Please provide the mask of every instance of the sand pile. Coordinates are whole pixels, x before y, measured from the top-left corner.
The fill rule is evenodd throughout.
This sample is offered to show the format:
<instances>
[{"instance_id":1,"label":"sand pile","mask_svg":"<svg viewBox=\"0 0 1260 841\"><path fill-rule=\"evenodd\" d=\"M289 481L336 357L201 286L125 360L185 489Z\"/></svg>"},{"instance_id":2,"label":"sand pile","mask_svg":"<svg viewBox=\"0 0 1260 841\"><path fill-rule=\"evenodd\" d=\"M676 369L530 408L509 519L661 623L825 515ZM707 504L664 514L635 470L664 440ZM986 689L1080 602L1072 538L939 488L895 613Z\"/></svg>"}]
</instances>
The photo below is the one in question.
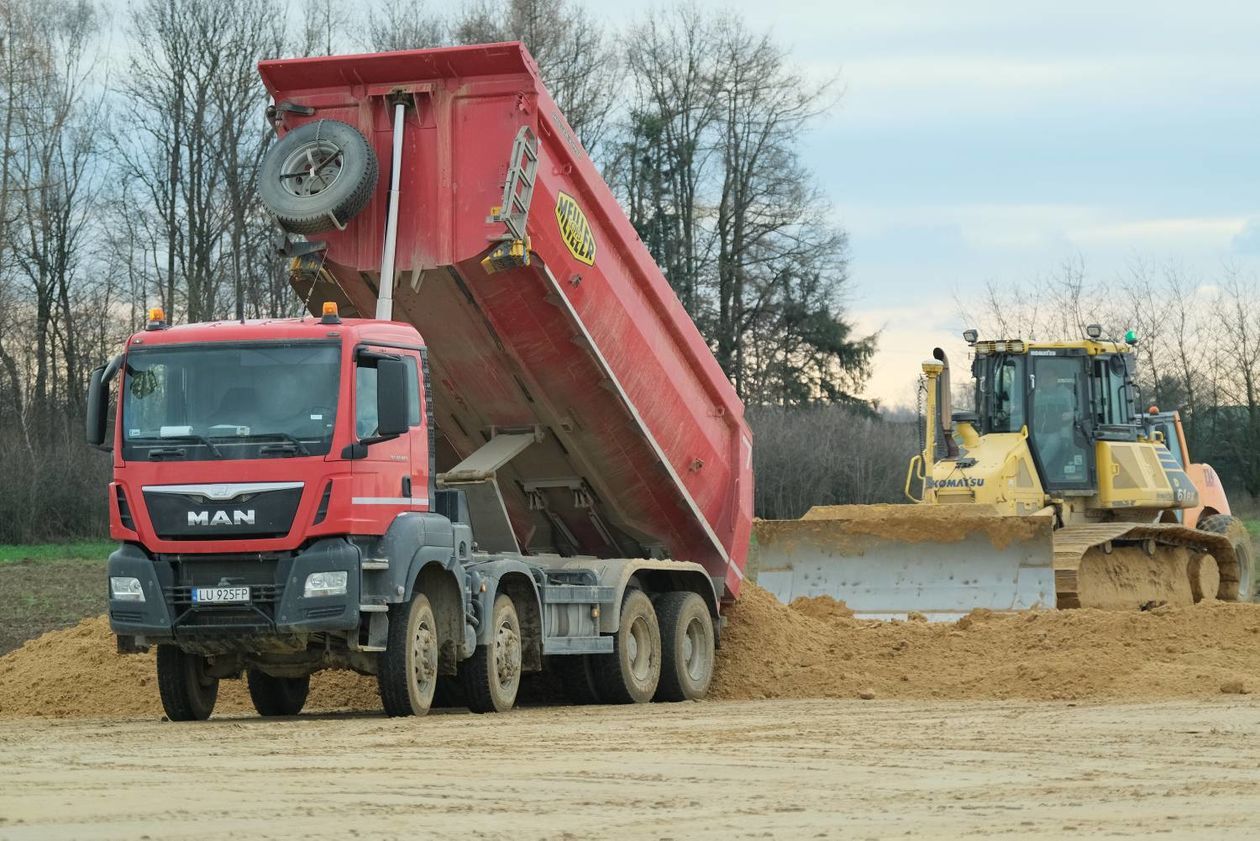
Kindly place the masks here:
<instances>
[{"instance_id":1,"label":"sand pile","mask_svg":"<svg viewBox=\"0 0 1260 841\"><path fill-rule=\"evenodd\" d=\"M724 699L834 697L998 699L1137 700L1208 697L1225 692L1260 692L1260 606L1209 602L1191 606L1127 612L1088 609L999 614L979 609L954 623L886 622L853 619L843 604L827 598L797 600L790 608L779 603L766 591L747 585L739 602L730 609L712 696Z\"/></svg>"},{"instance_id":2,"label":"sand pile","mask_svg":"<svg viewBox=\"0 0 1260 841\"><path fill-rule=\"evenodd\" d=\"M754 585L746 585L742 599L730 609L711 696L723 699L836 697L998 699L1137 700L1210 697L1221 693L1260 692L1260 605L1212 603L1142 612L1113 612L1088 609L1005 614L976 611L955 623L857 621L843 603L828 598L802 599L787 607ZM104 616L38 638L0 659L0 717L161 716L152 656L118 656ZM375 681L346 672L325 672L314 677L308 710L379 710ZM217 712L252 712L243 681L223 681Z\"/></svg>"},{"instance_id":3,"label":"sand pile","mask_svg":"<svg viewBox=\"0 0 1260 841\"><path fill-rule=\"evenodd\" d=\"M159 717L163 715L156 682L154 655L118 655L105 616L85 620L73 628L47 633L0 658L0 718L40 716L57 717ZM308 710L349 709L380 710L375 680L344 671L326 671L313 676ZM254 712L244 681L221 681L216 713Z\"/></svg>"}]
</instances>

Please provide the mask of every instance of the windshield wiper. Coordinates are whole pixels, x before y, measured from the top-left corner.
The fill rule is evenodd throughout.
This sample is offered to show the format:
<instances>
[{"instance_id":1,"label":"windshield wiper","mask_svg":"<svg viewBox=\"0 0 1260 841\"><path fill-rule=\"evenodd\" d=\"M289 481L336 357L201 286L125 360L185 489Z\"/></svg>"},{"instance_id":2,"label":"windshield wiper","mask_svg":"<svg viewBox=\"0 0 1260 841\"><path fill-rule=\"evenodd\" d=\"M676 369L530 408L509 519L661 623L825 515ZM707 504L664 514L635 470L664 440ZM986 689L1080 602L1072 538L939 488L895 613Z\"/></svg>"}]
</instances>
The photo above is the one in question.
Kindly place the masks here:
<instances>
[{"instance_id":1,"label":"windshield wiper","mask_svg":"<svg viewBox=\"0 0 1260 841\"><path fill-rule=\"evenodd\" d=\"M189 442L203 445L209 450L215 459L223 460L224 456L217 446L205 437L194 433L170 436L148 437L134 437L129 440L133 443L144 442Z\"/></svg>"},{"instance_id":2,"label":"windshield wiper","mask_svg":"<svg viewBox=\"0 0 1260 841\"><path fill-rule=\"evenodd\" d=\"M236 436L237 439L255 439L284 441L290 444L296 449L298 453L304 456L311 455L310 451L300 439L286 432L265 432L263 433L254 433L244 436Z\"/></svg>"}]
</instances>

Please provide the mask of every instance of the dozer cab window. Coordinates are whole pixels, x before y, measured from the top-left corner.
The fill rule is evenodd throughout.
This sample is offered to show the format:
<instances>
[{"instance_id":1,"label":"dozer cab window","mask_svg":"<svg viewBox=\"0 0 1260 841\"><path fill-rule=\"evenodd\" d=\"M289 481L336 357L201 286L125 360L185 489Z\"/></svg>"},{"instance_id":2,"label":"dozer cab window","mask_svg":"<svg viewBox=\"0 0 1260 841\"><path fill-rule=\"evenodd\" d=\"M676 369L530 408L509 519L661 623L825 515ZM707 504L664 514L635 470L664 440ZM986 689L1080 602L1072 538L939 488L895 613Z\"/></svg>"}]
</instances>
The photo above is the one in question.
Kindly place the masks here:
<instances>
[{"instance_id":1,"label":"dozer cab window","mask_svg":"<svg viewBox=\"0 0 1260 841\"><path fill-rule=\"evenodd\" d=\"M1003 356L993 359L988 380L982 375L977 389L978 413L987 419L986 432L1019 432L1026 423L1024 376L1026 361L1023 356Z\"/></svg>"},{"instance_id":2,"label":"dozer cab window","mask_svg":"<svg viewBox=\"0 0 1260 841\"><path fill-rule=\"evenodd\" d=\"M1092 487L1093 453L1087 427L1088 397L1085 358L1077 356L1034 357L1030 380L1032 425L1030 431L1033 453L1040 467L1043 485L1051 490L1084 489Z\"/></svg>"},{"instance_id":3,"label":"dozer cab window","mask_svg":"<svg viewBox=\"0 0 1260 841\"><path fill-rule=\"evenodd\" d=\"M1097 409L1095 419L1096 425L1128 426L1132 424L1132 411L1128 372L1125 358L1118 354L1095 357L1093 362L1094 370L1094 398Z\"/></svg>"}]
</instances>

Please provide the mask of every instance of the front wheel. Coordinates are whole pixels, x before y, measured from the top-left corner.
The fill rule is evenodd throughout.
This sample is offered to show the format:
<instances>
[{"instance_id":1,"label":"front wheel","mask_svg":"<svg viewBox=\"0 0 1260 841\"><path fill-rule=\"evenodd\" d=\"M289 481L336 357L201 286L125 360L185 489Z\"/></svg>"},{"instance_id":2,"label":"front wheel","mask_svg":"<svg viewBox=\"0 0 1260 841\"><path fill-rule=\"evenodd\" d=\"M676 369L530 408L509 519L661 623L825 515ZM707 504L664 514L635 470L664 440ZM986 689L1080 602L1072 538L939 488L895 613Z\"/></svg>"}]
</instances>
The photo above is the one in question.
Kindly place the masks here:
<instances>
[{"instance_id":1,"label":"front wheel","mask_svg":"<svg viewBox=\"0 0 1260 841\"><path fill-rule=\"evenodd\" d=\"M656 691L661 674L661 635L656 613L648 596L642 590L630 589L623 598L619 627L614 638L613 654L591 655L592 674L600 699L607 703L644 703L651 700Z\"/></svg>"},{"instance_id":2,"label":"front wheel","mask_svg":"<svg viewBox=\"0 0 1260 841\"><path fill-rule=\"evenodd\" d=\"M492 610L491 643L477 647L474 654L461 668L464 679L465 699L470 710L479 713L509 711L515 704L520 684L523 658L519 618L513 600L506 594L500 593L495 598Z\"/></svg>"},{"instance_id":3,"label":"front wheel","mask_svg":"<svg viewBox=\"0 0 1260 841\"><path fill-rule=\"evenodd\" d=\"M436 621L428 597L417 592L408 604L395 604L390 607L386 650L379 655L378 668L378 686L385 714L392 717L426 714L431 707L438 678L438 660L439 644Z\"/></svg>"},{"instance_id":4,"label":"front wheel","mask_svg":"<svg viewBox=\"0 0 1260 841\"><path fill-rule=\"evenodd\" d=\"M662 652L660 681L654 700L663 701L699 700L706 695L714 673L715 644L712 618L705 602L698 594L691 592L669 592L658 597L655 604L660 627Z\"/></svg>"},{"instance_id":5,"label":"front wheel","mask_svg":"<svg viewBox=\"0 0 1260 841\"><path fill-rule=\"evenodd\" d=\"M208 674L206 657L186 652L171 644L159 644L157 650L157 676L160 696L165 713L171 721L183 721L206 720L212 714L217 698L219 679Z\"/></svg>"},{"instance_id":6,"label":"front wheel","mask_svg":"<svg viewBox=\"0 0 1260 841\"><path fill-rule=\"evenodd\" d=\"M1216 514L1204 518L1196 524L1199 530L1222 535L1228 538L1233 548L1238 562L1237 573L1237 591L1233 592L1233 581L1226 575L1222 575L1221 588L1218 597L1223 600L1252 601L1256 593L1255 554L1250 534L1242 520L1230 515Z\"/></svg>"},{"instance_id":7,"label":"front wheel","mask_svg":"<svg viewBox=\"0 0 1260 841\"><path fill-rule=\"evenodd\" d=\"M266 717L299 715L309 695L310 675L297 678L274 677L252 667L247 674L248 689L253 705L259 714Z\"/></svg>"}]
</instances>

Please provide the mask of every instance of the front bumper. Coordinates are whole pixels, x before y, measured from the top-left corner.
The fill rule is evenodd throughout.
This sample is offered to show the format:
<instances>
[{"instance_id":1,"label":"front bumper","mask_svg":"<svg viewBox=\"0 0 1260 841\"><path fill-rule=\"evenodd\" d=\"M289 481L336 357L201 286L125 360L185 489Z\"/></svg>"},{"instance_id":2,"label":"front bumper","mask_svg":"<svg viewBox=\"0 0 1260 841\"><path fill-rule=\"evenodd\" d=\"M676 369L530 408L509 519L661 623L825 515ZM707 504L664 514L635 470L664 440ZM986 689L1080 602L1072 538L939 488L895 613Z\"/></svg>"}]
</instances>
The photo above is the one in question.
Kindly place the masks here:
<instances>
[{"instance_id":1,"label":"front bumper","mask_svg":"<svg viewBox=\"0 0 1260 841\"><path fill-rule=\"evenodd\" d=\"M115 600L107 589L111 629L119 636L143 637L147 643L213 638L223 640L259 637L289 637L312 633L358 629L359 624L360 550L343 538L324 539L295 554L274 556L187 555L150 557L135 544L124 544L109 556L106 576L138 578L146 599L142 602ZM191 601L193 587L248 585L251 599L249 604L196 604ZM348 591L343 595L305 598L304 583L312 572L346 571Z\"/></svg>"}]
</instances>

